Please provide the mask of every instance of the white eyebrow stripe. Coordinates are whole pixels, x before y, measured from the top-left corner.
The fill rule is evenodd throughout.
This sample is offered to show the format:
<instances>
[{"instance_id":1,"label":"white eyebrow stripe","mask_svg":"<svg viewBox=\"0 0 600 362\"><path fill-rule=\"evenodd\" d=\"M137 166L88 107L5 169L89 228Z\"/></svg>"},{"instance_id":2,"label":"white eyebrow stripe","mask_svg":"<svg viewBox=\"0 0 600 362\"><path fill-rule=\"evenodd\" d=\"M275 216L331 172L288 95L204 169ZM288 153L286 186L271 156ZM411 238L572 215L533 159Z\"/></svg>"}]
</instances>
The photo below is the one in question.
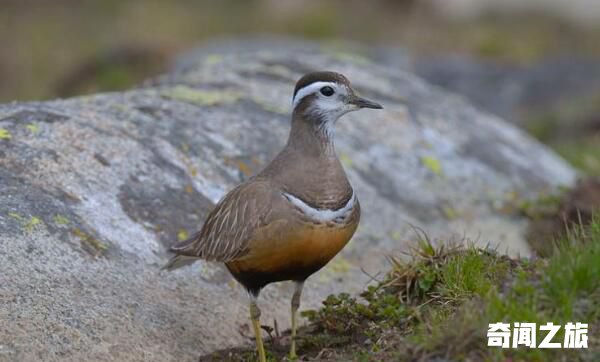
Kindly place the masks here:
<instances>
[{"instance_id":1,"label":"white eyebrow stripe","mask_svg":"<svg viewBox=\"0 0 600 362\"><path fill-rule=\"evenodd\" d=\"M329 209L316 209L307 204L302 200L291 194L283 192L284 197L292 204L302 211L303 214L316 221L325 222L333 221L339 218L345 219L352 211L355 205L356 197L353 189L352 197L348 201L345 206L335 210Z\"/></svg>"},{"instance_id":2,"label":"white eyebrow stripe","mask_svg":"<svg viewBox=\"0 0 600 362\"><path fill-rule=\"evenodd\" d=\"M293 105L292 109L295 109L301 100L305 97L320 90L323 86L329 86L337 90L337 84L333 82L327 82L317 81L319 82L314 82L298 90L298 91L293 99Z\"/></svg>"}]
</instances>

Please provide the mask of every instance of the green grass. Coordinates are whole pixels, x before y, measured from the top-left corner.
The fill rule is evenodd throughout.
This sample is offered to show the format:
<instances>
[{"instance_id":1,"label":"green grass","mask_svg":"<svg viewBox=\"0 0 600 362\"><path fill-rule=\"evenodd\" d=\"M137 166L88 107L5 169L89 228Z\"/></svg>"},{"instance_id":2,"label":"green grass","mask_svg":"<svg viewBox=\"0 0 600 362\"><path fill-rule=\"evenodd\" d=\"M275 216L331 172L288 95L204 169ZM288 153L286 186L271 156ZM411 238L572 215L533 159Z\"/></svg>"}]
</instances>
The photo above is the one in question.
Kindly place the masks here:
<instances>
[{"instance_id":1,"label":"green grass","mask_svg":"<svg viewBox=\"0 0 600 362\"><path fill-rule=\"evenodd\" d=\"M441 275L441 283L440 292L449 298L456 299L462 299L470 297L474 295L484 295L500 280L506 277L509 267L507 261L499 261L496 255L484 253L476 249L469 249L457 257L450 258L447 264L442 268Z\"/></svg>"},{"instance_id":2,"label":"green grass","mask_svg":"<svg viewBox=\"0 0 600 362\"><path fill-rule=\"evenodd\" d=\"M443 359L451 360L526 361L600 361L600 347L597 342L597 331L600 326L600 218L596 216L588 226L569 230L565 239L555 242L554 251L548 259L512 259L487 249L483 250L472 246L435 246L424 236L407 260L391 259L392 269L385 279L369 287L358 298L347 294L331 295L323 303L323 308L302 312L310 323L299 331L299 352L306 360L321 361L399 361ZM522 346L516 349L503 349L487 346L488 323L534 322L540 325L550 322L563 325L569 322L589 323L588 350L562 349L530 349ZM225 352L231 362L251 360L251 349L238 353ZM287 346L268 345L274 361L285 356ZM561 342L564 337L561 329L552 342ZM537 329L537 341L538 345L546 333Z\"/></svg>"},{"instance_id":3,"label":"green grass","mask_svg":"<svg viewBox=\"0 0 600 362\"><path fill-rule=\"evenodd\" d=\"M506 350L486 348L485 330L489 322L535 322L539 325L549 322L562 325L578 321L590 324L589 337L595 332L593 326L600 326L600 231L600 217L596 218L588 227L570 231L565 239L557 242L554 252L549 259L532 261L520 260L513 269L513 277L503 279L505 283L497 283L502 279L492 275L484 277L477 285L490 286L487 290L481 288L472 295L476 296L457 308L449 318L437 318L434 312L426 325L421 325L413 340L431 353L435 353L452 358L461 358L470 354L492 360L520 359L527 360L594 360L600 357L600 349L592 344L588 350L582 351L562 349L556 350L544 350L524 348ZM463 349L449 350L448 341L462 341ZM458 289L464 292L474 291L466 284L461 284ZM471 258L468 251L462 258L464 263ZM553 341L559 341L564 337L560 331ZM483 265L483 261L470 264ZM538 344L543 336L538 336Z\"/></svg>"}]
</instances>

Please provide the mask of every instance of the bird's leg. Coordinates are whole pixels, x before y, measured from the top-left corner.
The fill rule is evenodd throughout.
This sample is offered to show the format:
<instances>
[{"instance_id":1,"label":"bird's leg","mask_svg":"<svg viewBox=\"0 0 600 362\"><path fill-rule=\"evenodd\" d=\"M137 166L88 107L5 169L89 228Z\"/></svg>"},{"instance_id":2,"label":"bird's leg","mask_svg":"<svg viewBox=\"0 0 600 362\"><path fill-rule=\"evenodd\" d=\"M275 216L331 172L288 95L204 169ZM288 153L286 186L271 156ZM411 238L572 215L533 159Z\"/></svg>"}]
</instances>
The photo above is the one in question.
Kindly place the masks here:
<instances>
[{"instance_id":1,"label":"bird's leg","mask_svg":"<svg viewBox=\"0 0 600 362\"><path fill-rule=\"evenodd\" d=\"M255 334L256 344L259 356L259 362L266 362L266 358L261 332L260 323L259 321L261 313L256 303L257 297L251 294L251 299L249 308L250 310L250 316Z\"/></svg>"},{"instance_id":2,"label":"bird's leg","mask_svg":"<svg viewBox=\"0 0 600 362\"><path fill-rule=\"evenodd\" d=\"M289 356L292 360L297 358L296 351L296 328L297 310L299 309L302 290L303 289L304 281L295 281L295 290L291 302L291 346Z\"/></svg>"}]
</instances>

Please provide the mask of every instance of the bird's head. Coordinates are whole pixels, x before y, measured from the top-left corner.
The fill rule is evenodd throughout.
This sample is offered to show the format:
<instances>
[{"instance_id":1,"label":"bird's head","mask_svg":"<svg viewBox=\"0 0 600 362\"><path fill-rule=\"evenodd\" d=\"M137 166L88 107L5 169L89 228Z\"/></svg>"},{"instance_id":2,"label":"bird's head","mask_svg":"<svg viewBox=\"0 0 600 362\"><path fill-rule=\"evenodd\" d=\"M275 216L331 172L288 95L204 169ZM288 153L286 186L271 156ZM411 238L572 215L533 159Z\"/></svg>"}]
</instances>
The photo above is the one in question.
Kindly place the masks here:
<instances>
[{"instance_id":1,"label":"bird's head","mask_svg":"<svg viewBox=\"0 0 600 362\"><path fill-rule=\"evenodd\" d=\"M364 108L380 109L384 108L379 104L356 95L350 84L349 80L343 75L335 72L324 71L310 73L305 75L299 79L294 90L293 103L293 111L294 115L300 116L309 121L314 122L318 126L329 126L346 113Z\"/></svg>"}]
</instances>

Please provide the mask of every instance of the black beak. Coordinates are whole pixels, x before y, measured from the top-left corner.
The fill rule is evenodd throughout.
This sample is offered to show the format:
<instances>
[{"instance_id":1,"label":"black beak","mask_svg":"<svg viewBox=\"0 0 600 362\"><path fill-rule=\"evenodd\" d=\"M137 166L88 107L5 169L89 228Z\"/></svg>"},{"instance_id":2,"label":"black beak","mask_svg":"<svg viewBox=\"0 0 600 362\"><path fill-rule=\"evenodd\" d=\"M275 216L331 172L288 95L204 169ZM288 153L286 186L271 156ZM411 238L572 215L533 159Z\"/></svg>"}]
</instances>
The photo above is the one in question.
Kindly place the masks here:
<instances>
[{"instance_id":1,"label":"black beak","mask_svg":"<svg viewBox=\"0 0 600 362\"><path fill-rule=\"evenodd\" d=\"M354 95L350 95L349 98L348 103L351 104L355 105L361 108L382 109L383 109L382 105L364 98Z\"/></svg>"}]
</instances>

